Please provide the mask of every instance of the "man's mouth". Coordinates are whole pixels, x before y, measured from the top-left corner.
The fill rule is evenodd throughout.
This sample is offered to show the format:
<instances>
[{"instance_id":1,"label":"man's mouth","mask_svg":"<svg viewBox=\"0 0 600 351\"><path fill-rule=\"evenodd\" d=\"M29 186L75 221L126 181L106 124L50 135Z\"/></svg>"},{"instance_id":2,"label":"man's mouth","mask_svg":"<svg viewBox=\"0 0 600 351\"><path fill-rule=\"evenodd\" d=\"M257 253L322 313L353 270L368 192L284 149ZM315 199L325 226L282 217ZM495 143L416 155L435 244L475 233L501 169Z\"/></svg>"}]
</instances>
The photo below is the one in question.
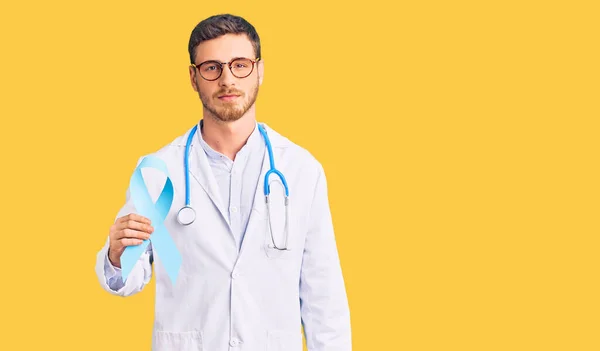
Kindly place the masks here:
<instances>
[{"instance_id":1,"label":"man's mouth","mask_svg":"<svg viewBox=\"0 0 600 351\"><path fill-rule=\"evenodd\" d=\"M221 100L228 101L229 101L233 100L239 97L239 95L222 95L220 96L217 97Z\"/></svg>"}]
</instances>

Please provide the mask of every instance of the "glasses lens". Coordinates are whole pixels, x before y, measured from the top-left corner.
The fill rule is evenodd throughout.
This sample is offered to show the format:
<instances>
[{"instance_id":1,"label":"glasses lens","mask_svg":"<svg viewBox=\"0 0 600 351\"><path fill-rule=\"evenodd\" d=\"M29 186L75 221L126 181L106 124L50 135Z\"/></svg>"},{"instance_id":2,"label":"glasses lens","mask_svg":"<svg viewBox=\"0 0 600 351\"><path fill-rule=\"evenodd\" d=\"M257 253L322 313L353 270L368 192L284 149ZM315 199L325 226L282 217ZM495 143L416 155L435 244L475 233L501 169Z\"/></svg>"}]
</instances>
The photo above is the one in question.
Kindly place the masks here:
<instances>
[{"instance_id":1,"label":"glasses lens","mask_svg":"<svg viewBox=\"0 0 600 351\"><path fill-rule=\"evenodd\" d=\"M206 62L201 65L200 64L199 70L202 77L208 80L214 80L218 78L220 76L221 72L221 65L215 62Z\"/></svg>"},{"instance_id":2,"label":"glasses lens","mask_svg":"<svg viewBox=\"0 0 600 351\"><path fill-rule=\"evenodd\" d=\"M241 78L248 76L252 71L253 67L253 62L249 59L243 58L242 58L234 60L231 64L232 73L236 76L236 77Z\"/></svg>"}]
</instances>

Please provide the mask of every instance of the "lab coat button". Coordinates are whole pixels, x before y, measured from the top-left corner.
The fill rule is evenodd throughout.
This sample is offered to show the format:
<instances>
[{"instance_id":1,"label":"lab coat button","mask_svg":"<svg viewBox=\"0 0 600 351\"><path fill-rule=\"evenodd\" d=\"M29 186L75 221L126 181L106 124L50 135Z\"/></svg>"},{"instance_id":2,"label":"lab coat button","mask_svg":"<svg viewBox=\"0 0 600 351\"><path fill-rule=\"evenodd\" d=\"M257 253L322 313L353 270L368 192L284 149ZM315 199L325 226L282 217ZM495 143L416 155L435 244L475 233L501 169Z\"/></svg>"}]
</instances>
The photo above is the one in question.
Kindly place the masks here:
<instances>
[{"instance_id":1,"label":"lab coat button","mask_svg":"<svg viewBox=\"0 0 600 351\"><path fill-rule=\"evenodd\" d=\"M231 210L233 213L237 213L238 210L237 207L236 208L235 206L231 208Z\"/></svg>"},{"instance_id":2,"label":"lab coat button","mask_svg":"<svg viewBox=\"0 0 600 351\"><path fill-rule=\"evenodd\" d=\"M239 278L240 274L240 273L236 271L232 273L232 278L235 279Z\"/></svg>"},{"instance_id":3,"label":"lab coat button","mask_svg":"<svg viewBox=\"0 0 600 351\"><path fill-rule=\"evenodd\" d=\"M230 346L237 346L242 343L240 340L233 338L230 342Z\"/></svg>"}]
</instances>

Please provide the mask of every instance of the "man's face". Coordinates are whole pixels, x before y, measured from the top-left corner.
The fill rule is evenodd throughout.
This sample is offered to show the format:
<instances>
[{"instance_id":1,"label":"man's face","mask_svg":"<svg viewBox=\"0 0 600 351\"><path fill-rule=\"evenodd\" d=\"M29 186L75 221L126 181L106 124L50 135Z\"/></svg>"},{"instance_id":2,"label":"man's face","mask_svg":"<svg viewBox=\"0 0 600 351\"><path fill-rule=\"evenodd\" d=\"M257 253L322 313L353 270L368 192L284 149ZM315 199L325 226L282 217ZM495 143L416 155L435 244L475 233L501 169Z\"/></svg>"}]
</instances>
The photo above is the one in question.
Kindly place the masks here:
<instances>
[{"instance_id":1,"label":"man's face","mask_svg":"<svg viewBox=\"0 0 600 351\"><path fill-rule=\"evenodd\" d=\"M190 77L193 88L198 92L203 105L214 117L223 122L231 122L240 119L255 103L259 87L263 78L263 64L260 60L253 68L251 74L244 78L239 78L233 75L227 64L223 66L223 70L220 77L213 81L205 80L200 74L201 68L206 76L212 70L218 69L218 65L204 66L200 68L190 67ZM241 58L256 59L252 43L245 34L227 34L217 38L200 43L196 49L195 65L210 60L222 62L228 62L235 58Z\"/></svg>"}]
</instances>

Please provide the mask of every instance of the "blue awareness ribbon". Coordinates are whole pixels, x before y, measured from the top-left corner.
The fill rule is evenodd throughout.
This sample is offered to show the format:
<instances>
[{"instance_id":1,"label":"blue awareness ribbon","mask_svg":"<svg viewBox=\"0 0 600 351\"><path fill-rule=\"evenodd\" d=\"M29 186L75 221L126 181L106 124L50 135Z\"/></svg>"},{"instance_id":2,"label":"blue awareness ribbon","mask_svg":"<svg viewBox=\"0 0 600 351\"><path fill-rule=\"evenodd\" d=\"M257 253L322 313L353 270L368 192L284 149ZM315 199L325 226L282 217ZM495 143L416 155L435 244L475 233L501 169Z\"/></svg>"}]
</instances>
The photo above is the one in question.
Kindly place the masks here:
<instances>
[{"instance_id":1,"label":"blue awareness ribbon","mask_svg":"<svg viewBox=\"0 0 600 351\"><path fill-rule=\"evenodd\" d=\"M151 240L152 243L153 255L158 256L162 265L170 278L173 285L175 284L179 271L182 262L182 258L164 223L166 217L172 204L174 192L172 183L165 162L158 158L153 156L146 156L137 167L130 180L130 195L134 205L139 215L149 218L154 229L149 239L143 240L142 244L130 246L126 247L121 257L121 270L123 282L125 282L139 258L145 251ZM166 182L156 203L153 203L143 178L141 170L146 167L153 168L161 171L167 176Z\"/></svg>"}]
</instances>

